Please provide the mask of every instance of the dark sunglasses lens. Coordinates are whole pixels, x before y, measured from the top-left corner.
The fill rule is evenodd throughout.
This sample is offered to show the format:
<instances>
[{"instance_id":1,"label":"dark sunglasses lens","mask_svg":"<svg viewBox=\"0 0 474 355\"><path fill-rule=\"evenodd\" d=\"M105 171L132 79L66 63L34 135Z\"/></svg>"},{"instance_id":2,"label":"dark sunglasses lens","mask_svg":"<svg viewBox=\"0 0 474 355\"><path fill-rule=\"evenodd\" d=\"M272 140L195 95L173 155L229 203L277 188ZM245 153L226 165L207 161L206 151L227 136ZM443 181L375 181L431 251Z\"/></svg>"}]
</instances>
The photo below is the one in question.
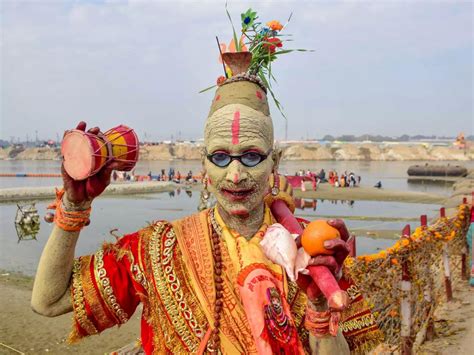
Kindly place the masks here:
<instances>
[{"instance_id":1,"label":"dark sunglasses lens","mask_svg":"<svg viewBox=\"0 0 474 355\"><path fill-rule=\"evenodd\" d=\"M248 167L253 167L260 163L263 159L261 155L257 153L253 152L249 152L242 155L241 160L242 164Z\"/></svg>"},{"instance_id":2,"label":"dark sunglasses lens","mask_svg":"<svg viewBox=\"0 0 474 355\"><path fill-rule=\"evenodd\" d=\"M212 154L210 159L212 163L216 165L216 166L223 167L227 166L230 163L231 159L229 155L225 153L214 153L216 154Z\"/></svg>"}]
</instances>

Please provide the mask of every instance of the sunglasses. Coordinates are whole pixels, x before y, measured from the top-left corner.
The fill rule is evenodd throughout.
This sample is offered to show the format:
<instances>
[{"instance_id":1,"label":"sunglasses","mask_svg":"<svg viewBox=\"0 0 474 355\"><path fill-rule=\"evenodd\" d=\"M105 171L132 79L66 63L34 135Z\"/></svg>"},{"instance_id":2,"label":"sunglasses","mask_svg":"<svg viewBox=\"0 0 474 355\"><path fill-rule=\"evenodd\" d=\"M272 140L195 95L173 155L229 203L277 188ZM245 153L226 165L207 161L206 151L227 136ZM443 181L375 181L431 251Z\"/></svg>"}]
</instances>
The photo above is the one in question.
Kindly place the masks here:
<instances>
[{"instance_id":1,"label":"sunglasses","mask_svg":"<svg viewBox=\"0 0 474 355\"><path fill-rule=\"evenodd\" d=\"M254 151L244 153L240 155L231 155L227 153L223 152L218 152L211 154L207 154L207 159L215 165L222 168L227 167L232 161L237 160L246 167L254 167L266 159L270 154L272 150L269 150L266 154L262 154L257 152L252 152Z\"/></svg>"}]
</instances>

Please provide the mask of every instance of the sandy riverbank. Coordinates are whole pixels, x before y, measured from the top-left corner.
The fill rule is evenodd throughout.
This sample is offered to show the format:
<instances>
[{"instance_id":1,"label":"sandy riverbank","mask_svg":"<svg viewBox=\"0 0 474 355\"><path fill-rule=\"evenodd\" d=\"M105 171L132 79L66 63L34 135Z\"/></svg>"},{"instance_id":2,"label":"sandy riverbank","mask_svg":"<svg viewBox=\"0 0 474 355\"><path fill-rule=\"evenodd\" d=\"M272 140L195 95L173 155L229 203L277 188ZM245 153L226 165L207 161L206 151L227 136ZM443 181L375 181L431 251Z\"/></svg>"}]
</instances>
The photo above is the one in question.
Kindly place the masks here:
<instances>
[{"instance_id":1,"label":"sandy riverbank","mask_svg":"<svg viewBox=\"0 0 474 355\"><path fill-rule=\"evenodd\" d=\"M420 192L396 190L382 189L371 187L340 188L336 188L329 184L320 184L316 191L310 190L308 189L304 192L298 189L294 189L294 197L301 198L340 200L360 200L383 201L394 201L412 203L442 204L446 198L446 197L434 194Z\"/></svg>"},{"instance_id":2,"label":"sandy riverbank","mask_svg":"<svg viewBox=\"0 0 474 355\"><path fill-rule=\"evenodd\" d=\"M32 311L30 306L31 292L33 284L32 278L11 274L2 270L0 277L0 354L36 354L40 353L61 354L104 354L118 349L126 344L131 343L139 337L139 318L141 313L137 310L129 322L119 328L115 328L105 331L101 335L87 338L74 345L69 345L65 341L71 328L71 314L67 314L53 318L48 318L37 314Z\"/></svg>"},{"instance_id":3,"label":"sandy riverbank","mask_svg":"<svg viewBox=\"0 0 474 355\"><path fill-rule=\"evenodd\" d=\"M474 170L471 169L466 177L458 180L454 183L452 196L444 202L445 206L449 208L453 208L458 205L462 202L463 198L467 198L469 202L474 196Z\"/></svg>"},{"instance_id":4,"label":"sandy riverbank","mask_svg":"<svg viewBox=\"0 0 474 355\"><path fill-rule=\"evenodd\" d=\"M440 161L444 160L459 161L468 161L474 159L474 144L470 143L468 148L464 150L451 146L433 146L428 144L387 142L383 143L363 143L359 142L349 143L334 143L320 144L312 142L304 143L286 143L281 146L283 160L301 160L306 161L327 160L376 161ZM140 147L140 160L201 160L201 146L193 143L174 143L170 144L145 145ZM47 160L60 159L60 149L47 147L34 148L8 147L0 150L0 159L29 160Z\"/></svg>"}]
</instances>

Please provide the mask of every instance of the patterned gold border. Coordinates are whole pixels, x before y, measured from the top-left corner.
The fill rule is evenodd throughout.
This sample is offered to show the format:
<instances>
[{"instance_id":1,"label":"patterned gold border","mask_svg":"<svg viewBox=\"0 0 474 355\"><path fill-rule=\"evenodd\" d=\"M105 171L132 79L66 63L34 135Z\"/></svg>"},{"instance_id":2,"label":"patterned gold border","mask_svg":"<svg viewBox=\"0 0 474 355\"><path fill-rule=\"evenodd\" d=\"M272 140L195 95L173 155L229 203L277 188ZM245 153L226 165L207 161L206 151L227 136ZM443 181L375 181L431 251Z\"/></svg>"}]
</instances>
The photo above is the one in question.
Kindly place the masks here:
<instances>
[{"instance_id":1,"label":"patterned gold border","mask_svg":"<svg viewBox=\"0 0 474 355\"><path fill-rule=\"evenodd\" d=\"M94 285L92 278L92 274L90 269L92 260L93 260L94 256L92 255L81 257L81 272L83 288L84 297L91 310L91 312L97 321L97 325L100 331L110 327L114 325L115 323L106 313L102 305L100 300L100 296L97 291Z\"/></svg>"},{"instance_id":2,"label":"patterned gold border","mask_svg":"<svg viewBox=\"0 0 474 355\"><path fill-rule=\"evenodd\" d=\"M114 293L104 265L103 256L104 258L104 250L100 249L95 253L94 264L95 275L98 287L101 293L104 300L105 300L110 312L117 317L117 323L124 324L129 318L126 312L120 306Z\"/></svg>"},{"instance_id":3,"label":"patterned gold border","mask_svg":"<svg viewBox=\"0 0 474 355\"><path fill-rule=\"evenodd\" d=\"M92 322L88 318L87 313L85 307L85 301L82 283L81 276L81 258L79 258L74 260L73 268L72 283L72 288L71 288L73 299L73 305L75 318L83 330L89 335L97 334L98 332L96 328Z\"/></svg>"},{"instance_id":4,"label":"patterned gold border","mask_svg":"<svg viewBox=\"0 0 474 355\"><path fill-rule=\"evenodd\" d=\"M297 329L299 338L305 350L309 349L309 334L308 330L304 327L304 321L306 313L307 296L301 291L296 283L288 280L288 290L287 301L290 306L291 311L294 322Z\"/></svg>"},{"instance_id":5,"label":"patterned gold border","mask_svg":"<svg viewBox=\"0 0 474 355\"><path fill-rule=\"evenodd\" d=\"M153 234L150 243L150 254L153 276L155 280L155 287L161 300L161 304L175 332L173 332L166 337L165 341L168 346L172 346L174 351L179 351L196 352L199 345L200 337L204 332L195 318L184 297L179 280L174 270L173 254L176 243L176 236L172 227L163 223L155 226ZM183 345L184 349L179 346L179 342Z\"/></svg>"},{"instance_id":6,"label":"patterned gold border","mask_svg":"<svg viewBox=\"0 0 474 355\"><path fill-rule=\"evenodd\" d=\"M340 324L341 328L341 329L344 333L353 332L351 331L357 330L374 325L375 325L375 318L372 313L368 313L368 314L362 316L355 319L352 319L344 322Z\"/></svg>"},{"instance_id":7,"label":"patterned gold border","mask_svg":"<svg viewBox=\"0 0 474 355\"><path fill-rule=\"evenodd\" d=\"M164 353L172 353L167 343L171 339L168 319L163 311L161 301L156 292L156 288L155 283L158 281L153 279L153 269L151 257L151 240L158 235L159 237L166 226L161 222L157 222L153 225L148 227L141 233L139 253L139 261L145 271L148 278L147 291L148 297L144 301L143 313L146 320L153 329L153 347ZM154 229L159 228L159 230Z\"/></svg>"}]
</instances>

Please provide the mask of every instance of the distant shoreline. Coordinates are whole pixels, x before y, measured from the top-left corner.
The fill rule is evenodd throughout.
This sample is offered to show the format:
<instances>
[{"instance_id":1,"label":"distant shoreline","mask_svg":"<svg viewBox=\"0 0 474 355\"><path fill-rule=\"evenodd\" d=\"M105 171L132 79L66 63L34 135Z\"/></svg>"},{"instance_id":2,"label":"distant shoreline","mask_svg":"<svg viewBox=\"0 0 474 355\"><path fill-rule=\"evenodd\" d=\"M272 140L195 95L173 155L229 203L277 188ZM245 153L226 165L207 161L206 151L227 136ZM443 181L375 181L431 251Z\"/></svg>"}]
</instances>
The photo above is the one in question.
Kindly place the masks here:
<instances>
[{"instance_id":1,"label":"distant shoreline","mask_svg":"<svg viewBox=\"0 0 474 355\"><path fill-rule=\"evenodd\" d=\"M379 143L358 142L350 143L332 143L322 144L311 142L307 143L290 143L279 146L282 150L282 159L286 161L434 161L474 161L474 144L464 150L451 146L441 146L412 143L408 144L391 142L383 144ZM193 143L183 143L165 144L161 144L140 146L139 159L144 161L165 160L163 161L196 160L201 160L201 146ZM59 147L46 147L33 148L11 147L0 149L0 160L61 160Z\"/></svg>"}]
</instances>

